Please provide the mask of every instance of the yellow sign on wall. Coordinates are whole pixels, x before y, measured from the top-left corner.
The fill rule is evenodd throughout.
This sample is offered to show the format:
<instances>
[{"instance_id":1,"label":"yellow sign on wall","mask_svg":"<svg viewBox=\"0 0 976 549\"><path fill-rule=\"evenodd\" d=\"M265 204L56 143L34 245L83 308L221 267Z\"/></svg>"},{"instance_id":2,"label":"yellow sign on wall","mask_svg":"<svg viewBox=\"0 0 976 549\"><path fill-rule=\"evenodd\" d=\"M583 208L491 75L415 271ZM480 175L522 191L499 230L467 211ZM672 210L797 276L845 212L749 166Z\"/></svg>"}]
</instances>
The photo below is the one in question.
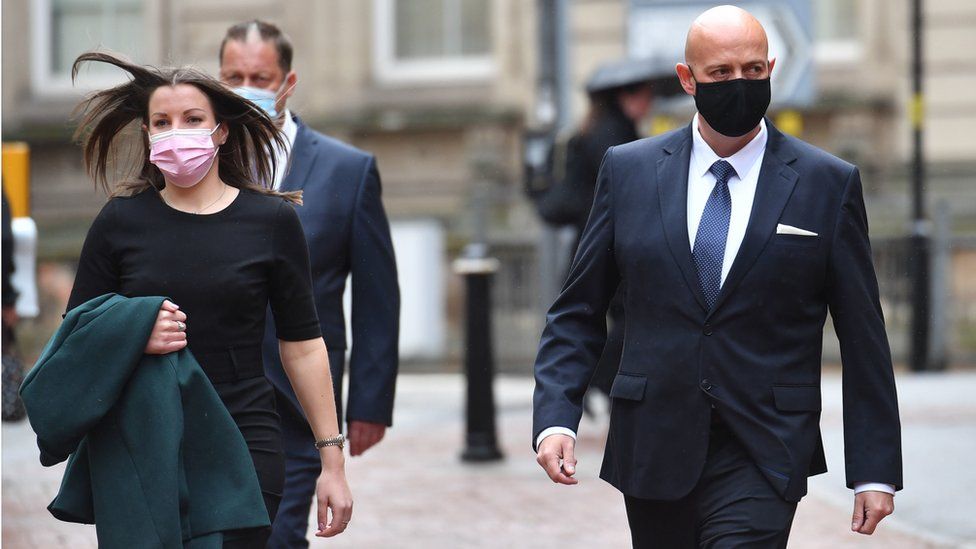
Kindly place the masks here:
<instances>
[{"instance_id":1,"label":"yellow sign on wall","mask_svg":"<svg viewBox=\"0 0 976 549\"><path fill-rule=\"evenodd\" d=\"M775 124L777 129L788 135L796 137L802 136L804 127L803 115L797 110L788 109L781 111L775 115Z\"/></svg>"},{"instance_id":2,"label":"yellow sign on wall","mask_svg":"<svg viewBox=\"0 0 976 549\"><path fill-rule=\"evenodd\" d=\"M652 117L650 125L650 135L654 136L662 134L672 130L679 126L673 117L662 115L656 115Z\"/></svg>"},{"instance_id":3,"label":"yellow sign on wall","mask_svg":"<svg viewBox=\"0 0 976 549\"><path fill-rule=\"evenodd\" d=\"M29 159L30 155L29 146L22 142L5 142L2 146L2 186L10 205L12 217L28 217L30 213L30 164Z\"/></svg>"}]
</instances>

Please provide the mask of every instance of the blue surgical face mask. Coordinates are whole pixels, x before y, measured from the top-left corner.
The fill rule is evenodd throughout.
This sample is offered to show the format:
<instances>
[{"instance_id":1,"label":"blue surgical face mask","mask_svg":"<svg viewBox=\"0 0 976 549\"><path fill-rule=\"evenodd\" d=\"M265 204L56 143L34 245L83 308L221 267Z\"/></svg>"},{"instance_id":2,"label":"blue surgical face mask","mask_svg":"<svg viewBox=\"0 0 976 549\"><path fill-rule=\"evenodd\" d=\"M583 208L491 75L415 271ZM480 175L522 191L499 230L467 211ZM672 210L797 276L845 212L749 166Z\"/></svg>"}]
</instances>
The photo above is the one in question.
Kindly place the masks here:
<instances>
[{"instance_id":1,"label":"blue surgical face mask","mask_svg":"<svg viewBox=\"0 0 976 549\"><path fill-rule=\"evenodd\" d=\"M279 114L276 105L279 98L279 91L288 82L283 82L281 87L277 90L270 90L246 86L234 88L233 91L243 98L248 100L254 103L263 110L264 110L271 119L275 119Z\"/></svg>"}]
</instances>

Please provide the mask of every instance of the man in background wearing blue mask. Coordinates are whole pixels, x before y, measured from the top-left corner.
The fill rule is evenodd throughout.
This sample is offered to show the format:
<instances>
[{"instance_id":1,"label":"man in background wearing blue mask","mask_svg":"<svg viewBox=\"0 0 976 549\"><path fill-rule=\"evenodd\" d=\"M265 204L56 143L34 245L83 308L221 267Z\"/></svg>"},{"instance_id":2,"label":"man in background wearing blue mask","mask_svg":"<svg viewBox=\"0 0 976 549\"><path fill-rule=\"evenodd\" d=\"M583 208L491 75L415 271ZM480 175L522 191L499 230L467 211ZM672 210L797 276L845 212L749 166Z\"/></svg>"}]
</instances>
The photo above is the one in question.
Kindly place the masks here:
<instances>
[{"instance_id":1,"label":"man in background wearing blue mask","mask_svg":"<svg viewBox=\"0 0 976 549\"><path fill-rule=\"evenodd\" d=\"M345 363L346 337L343 310L343 295L347 277L352 277L352 349L349 369L350 377L346 412L351 456L360 455L381 440L391 422L398 362L399 292L389 225L381 200L380 178L373 156L312 130L286 108L298 80L291 67L293 51L290 41L274 24L254 20L230 26L220 47L220 79L262 109L277 123L285 136L286 148L277 151L278 168L273 187L281 191L304 190L304 205L297 208L308 242L316 306L329 354L341 426L342 415L341 389ZM268 548L307 547L306 532L311 501L320 468L319 450L280 363L272 322L268 322L264 345L265 371L277 391L277 410L281 418L286 454L285 489Z\"/></svg>"}]
</instances>

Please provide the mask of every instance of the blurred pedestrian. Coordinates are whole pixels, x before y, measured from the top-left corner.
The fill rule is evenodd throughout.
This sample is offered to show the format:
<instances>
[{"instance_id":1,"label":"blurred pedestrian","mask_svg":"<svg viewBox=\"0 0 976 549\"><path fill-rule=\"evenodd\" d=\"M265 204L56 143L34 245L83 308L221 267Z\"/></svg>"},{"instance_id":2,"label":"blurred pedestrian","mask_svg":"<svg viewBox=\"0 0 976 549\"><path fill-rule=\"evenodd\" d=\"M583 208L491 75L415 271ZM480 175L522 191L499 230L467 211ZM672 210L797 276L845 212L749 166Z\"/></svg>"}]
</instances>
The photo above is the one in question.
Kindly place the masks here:
<instances>
[{"instance_id":1,"label":"blurred pedestrian","mask_svg":"<svg viewBox=\"0 0 976 549\"><path fill-rule=\"evenodd\" d=\"M748 11L722 5L698 16L687 35L685 62L676 66L684 90L694 97L698 112L689 126L657 137L609 149L601 167L593 208L566 286L551 308L537 358L533 440L540 464L555 483L576 484L574 448L583 394L604 343L604 316L617 285L623 284L627 321L622 361L611 390L612 413L602 477L624 493L634 547L785 547L797 502L807 491L807 477L827 470L819 428L822 338L828 308L840 341L844 374L844 419L848 486L856 491L852 530L869 535L893 508L893 494L902 484L899 416L889 349L871 255L858 169L775 128L764 116L770 100L770 75L774 66L763 27Z\"/></svg>"},{"instance_id":2,"label":"blurred pedestrian","mask_svg":"<svg viewBox=\"0 0 976 549\"><path fill-rule=\"evenodd\" d=\"M566 163L562 176L547 193L539 197L539 212L547 222L556 225L568 224L576 228L577 242L572 248L575 253L592 205L599 167L603 157L610 147L639 139L639 123L650 115L655 97L668 97L680 92L681 88L673 69L651 59L629 59L602 65L595 70L586 85L589 102L589 111L578 131L566 144L565 151L556 161ZM608 315L609 331L606 345L589 386L608 396L618 366L622 350L624 326L623 296L618 293L611 302Z\"/></svg>"},{"instance_id":3,"label":"blurred pedestrian","mask_svg":"<svg viewBox=\"0 0 976 549\"><path fill-rule=\"evenodd\" d=\"M18 392L23 379L24 372L22 363L16 352L16 328L19 320L16 308L18 293L11 282L15 268L14 256L15 248L15 241L13 233L11 212L5 187L2 193L2 246L0 250L2 254L2 275L0 279L2 286L2 339L0 345L2 352L2 370L0 377L2 382L0 407L3 421L15 421L23 419L25 410Z\"/></svg>"},{"instance_id":4,"label":"blurred pedestrian","mask_svg":"<svg viewBox=\"0 0 976 549\"><path fill-rule=\"evenodd\" d=\"M313 130L287 108L287 102L299 80L292 66L293 47L287 36L273 24L253 19L228 28L220 48L220 80L265 110L284 135L285 145L274 150L281 169L274 181L274 188L285 192L303 190L304 202L297 210L307 238L313 274L313 295L328 348L340 427L343 415L341 392L345 367L346 333L342 301L347 279L352 278L352 347L349 368L348 403L346 413L351 456L361 455L381 440L391 423L398 366L399 292L389 224L381 201L380 175L373 156ZM269 329L264 341L265 370L275 387L286 452L286 477L282 502L268 547L307 547L306 533L315 477L319 475L320 460L312 444L315 440L278 358L274 334Z\"/></svg>"},{"instance_id":5,"label":"blurred pedestrian","mask_svg":"<svg viewBox=\"0 0 976 549\"><path fill-rule=\"evenodd\" d=\"M12 219L11 212L5 188L2 192L2 275L0 279L2 286L2 347L5 349L14 342L14 329L18 320L16 309L16 302L18 294L12 283L12 277L15 269L14 258L14 237L12 227Z\"/></svg>"},{"instance_id":6,"label":"blurred pedestrian","mask_svg":"<svg viewBox=\"0 0 976 549\"><path fill-rule=\"evenodd\" d=\"M269 516L273 520L283 488L284 458L273 389L263 372L261 345L270 302L283 366L294 386L314 432L323 474L308 481L317 487L319 536L331 536L343 532L351 517L352 503L344 472L344 460L329 375L327 351L315 311L305 239L293 204L300 204L301 193L270 190L277 163L270 151L283 143L279 132L263 111L237 96L216 80L194 69L160 69L138 66L106 53L85 53L74 62L73 76L85 62L112 64L127 73L128 82L94 94L81 105L85 113L77 134L84 138L84 160L91 177L113 196L95 219L86 238L67 309L112 292L128 297L166 295L145 353L166 354L189 346L238 426L250 450ZM108 179L124 162L118 151L136 150L135 169L115 184ZM256 531L224 547L264 547L271 530Z\"/></svg>"}]
</instances>

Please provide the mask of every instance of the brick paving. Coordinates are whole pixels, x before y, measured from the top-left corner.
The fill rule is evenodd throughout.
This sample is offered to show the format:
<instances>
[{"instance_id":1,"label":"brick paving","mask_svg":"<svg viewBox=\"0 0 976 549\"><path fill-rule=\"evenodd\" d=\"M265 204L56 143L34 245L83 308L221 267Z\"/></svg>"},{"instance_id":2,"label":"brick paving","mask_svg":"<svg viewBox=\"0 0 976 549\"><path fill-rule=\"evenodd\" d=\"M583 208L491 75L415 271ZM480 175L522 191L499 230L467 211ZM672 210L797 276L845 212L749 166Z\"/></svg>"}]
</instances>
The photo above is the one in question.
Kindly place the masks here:
<instances>
[{"instance_id":1,"label":"brick paving","mask_svg":"<svg viewBox=\"0 0 976 549\"><path fill-rule=\"evenodd\" d=\"M629 539L621 496L597 477L602 451L602 428L598 422L586 421L582 427L578 453L580 484L572 488L552 485L535 463L528 440L531 423L531 379L502 377L496 386L500 443L507 459L490 465L465 465L458 458L463 438L463 380L454 375L403 375L399 384L396 425L382 444L361 458L347 459L347 469L356 502L353 521L346 533L329 541L310 537L312 547L403 548L610 548L627 548ZM945 417L954 417L956 430L941 435L955 438L972 433L976 424L975 405L938 397L943 386L959 387L959 378L917 382L900 380L906 440L906 482L920 489L901 493L896 500L896 515L870 538L849 533L850 494L843 488L842 474L836 471L813 480L811 494L800 503L790 548L915 548L976 547L976 538L959 522L913 498L930 496L936 488L922 489L932 451L916 451L916 447L937 443L927 426L945 426ZM2 425L2 544L4 548L95 548L94 527L56 522L44 508L58 489L61 467L45 469L38 464L32 433L26 423ZM965 520L973 507L965 498L976 485L976 479L963 468L968 458L940 460L941 469L932 475L955 475L956 485L939 504ZM840 435L833 392L839 393L839 379L825 380L824 430L830 466L841 471L839 448L830 443ZM963 376L962 383L976 388L976 376Z\"/></svg>"}]
</instances>

